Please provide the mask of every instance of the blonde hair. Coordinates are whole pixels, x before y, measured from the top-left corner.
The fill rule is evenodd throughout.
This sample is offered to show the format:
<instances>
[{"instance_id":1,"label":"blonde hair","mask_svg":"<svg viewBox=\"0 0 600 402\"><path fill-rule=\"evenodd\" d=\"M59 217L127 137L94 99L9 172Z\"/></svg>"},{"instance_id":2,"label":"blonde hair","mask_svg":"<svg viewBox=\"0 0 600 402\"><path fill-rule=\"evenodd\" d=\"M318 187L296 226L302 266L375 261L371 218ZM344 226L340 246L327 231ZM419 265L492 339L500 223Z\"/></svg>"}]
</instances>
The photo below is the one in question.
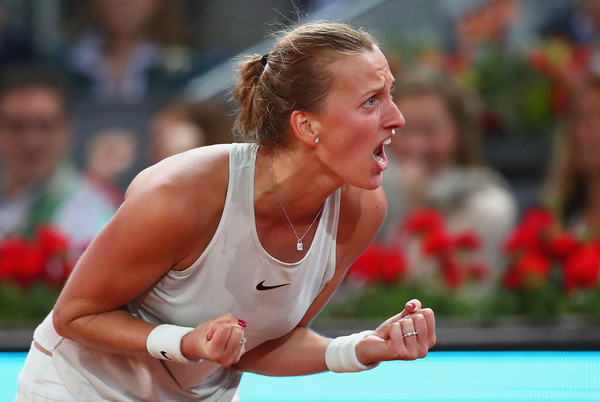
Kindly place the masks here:
<instances>
[{"instance_id":1,"label":"blonde hair","mask_svg":"<svg viewBox=\"0 0 600 402\"><path fill-rule=\"evenodd\" d=\"M555 211L564 220L568 220L572 214L577 212L583 208L587 194L585 178L577 167L577 158L572 130L576 120L582 97L585 93L594 92L600 92L600 75L590 74L571 88L568 114L565 124L561 129L555 145L554 154L551 160L549 175L544 191L545 203Z\"/></svg>"},{"instance_id":2,"label":"blonde hair","mask_svg":"<svg viewBox=\"0 0 600 402\"><path fill-rule=\"evenodd\" d=\"M288 145L289 118L293 110L316 112L322 108L324 100L332 87L334 74L328 66L341 55L353 55L371 51L377 47L375 39L369 34L361 30L356 30L345 24L329 22L314 22L304 24L280 34L280 38L269 55L263 56L257 54L247 57L241 61L239 67L240 79L234 88L233 95L240 105L240 113L235 125L236 134L246 140L255 141L262 145L277 147Z\"/></svg>"}]
</instances>

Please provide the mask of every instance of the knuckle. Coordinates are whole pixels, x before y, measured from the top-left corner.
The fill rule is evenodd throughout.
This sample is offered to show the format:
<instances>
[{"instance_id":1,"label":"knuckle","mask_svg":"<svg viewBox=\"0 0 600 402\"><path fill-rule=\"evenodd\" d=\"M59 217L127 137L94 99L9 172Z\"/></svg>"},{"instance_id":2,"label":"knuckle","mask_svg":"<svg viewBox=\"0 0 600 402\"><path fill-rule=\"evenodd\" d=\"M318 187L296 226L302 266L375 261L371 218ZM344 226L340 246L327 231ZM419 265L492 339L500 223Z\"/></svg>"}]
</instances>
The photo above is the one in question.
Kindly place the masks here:
<instances>
[{"instance_id":1,"label":"knuckle","mask_svg":"<svg viewBox=\"0 0 600 402\"><path fill-rule=\"evenodd\" d=\"M223 315L224 318L229 321L237 321L237 317L235 316L231 313L227 313Z\"/></svg>"}]
</instances>

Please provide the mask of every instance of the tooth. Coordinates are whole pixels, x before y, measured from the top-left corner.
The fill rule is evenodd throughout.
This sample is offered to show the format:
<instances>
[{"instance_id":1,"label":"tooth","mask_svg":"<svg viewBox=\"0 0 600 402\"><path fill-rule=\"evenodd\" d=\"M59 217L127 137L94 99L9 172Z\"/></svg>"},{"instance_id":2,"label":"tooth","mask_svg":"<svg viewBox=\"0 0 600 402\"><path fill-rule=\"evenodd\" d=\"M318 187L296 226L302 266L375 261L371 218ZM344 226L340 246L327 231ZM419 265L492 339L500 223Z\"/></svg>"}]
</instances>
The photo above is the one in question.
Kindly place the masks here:
<instances>
[{"instance_id":1,"label":"tooth","mask_svg":"<svg viewBox=\"0 0 600 402\"><path fill-rule=\"evenodd\" d=\"M375 158L377 161L382 163L384 161L382 157L378 155L375 155Z\"/></svg>"},{"instance_id":2,"label":"tooth","mask_svg":"<svg viewBox=\"0 0 600 402\"><path fill-rule=\"evenodd\" d=\"M385 145L389 145L391 142L391 138L389 138L385 140L383 144Z\"/></svg>"}]
</instances>

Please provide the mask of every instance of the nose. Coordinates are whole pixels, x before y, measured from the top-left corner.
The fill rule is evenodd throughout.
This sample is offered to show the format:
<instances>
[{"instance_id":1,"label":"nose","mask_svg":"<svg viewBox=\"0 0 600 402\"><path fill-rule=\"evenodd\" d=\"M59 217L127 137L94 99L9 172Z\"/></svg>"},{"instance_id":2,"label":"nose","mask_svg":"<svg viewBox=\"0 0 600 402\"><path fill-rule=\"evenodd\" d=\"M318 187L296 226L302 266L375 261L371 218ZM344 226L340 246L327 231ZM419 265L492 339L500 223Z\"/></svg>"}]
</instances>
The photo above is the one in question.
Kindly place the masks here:
<instances>
[{"instance_id":1,"label":"nose","mask_svg":"<svg viewBox=\"0 0 600 402\"><path fill-rule=\"evenodd\" d=\"M390 116L390 120L389 124L390 128L400 128L404 126L405 124L405 119L403 115L396 104L392 101L390 99L391 107Z\"/></svg>"}]
</instances>

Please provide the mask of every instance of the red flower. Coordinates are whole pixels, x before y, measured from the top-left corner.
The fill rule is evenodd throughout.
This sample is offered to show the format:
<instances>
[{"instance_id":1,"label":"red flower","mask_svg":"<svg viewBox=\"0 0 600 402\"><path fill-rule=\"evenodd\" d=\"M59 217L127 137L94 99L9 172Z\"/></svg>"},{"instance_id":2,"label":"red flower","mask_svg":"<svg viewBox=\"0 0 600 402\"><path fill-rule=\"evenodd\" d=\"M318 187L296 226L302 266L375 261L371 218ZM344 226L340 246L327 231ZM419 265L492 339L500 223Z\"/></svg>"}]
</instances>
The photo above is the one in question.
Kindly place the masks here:
<instances>
[{"instance_id":1,"label":"red flower","mask_svg":"<svg viewBox=\"0 0 600 402\"><path fill-rule=\"evenodd\" d=\"M20 269L21 262L27 253L27 245L23 239L15 237L11 237L5 239L0 245L0 279L11 279L16 275Z\"/></svg>"},{"instance_id":2,"label":"red flower","mask_svg":"<svg viewBox=\"0 0 600 402\"><path fill-rule=\"evenodd\" d=\"M466 231L459 234L453 239L453 243L456 247L464 249L473 250L477 249L481 247L481 240L477 234L473 231Z\"/></svg>"},{"instance_id":3,"label":"red flower","mask_svg":"<svg viewBox=\"0 0 600 402\"><path fill-rule=\"evenodd\" d=\"M482 280L486 278L490 275L491 271L490 267L485 264L481 262L476 262L469 265L465 268L465 272L468 277L472 277L479 280Z\"/></svg>"},{"instance_id":4,"label":"red flower","mask_svg":"<svg viewBox=\"0 0 600 402\"><path fill-rule=\"evenodd\" d=\"M465 271L461 267L459 263L454 256L449 255L441 259L441 265L444 276L445 284L451 289L456 289L461 286L464 282L465 278Z\"/></svg>"},{"instance_id":5,"label":"red flower","mask_svg":"<svg viewBox=\"0 0 600 402\"><path fill-rule=\"evenodd\" d=\"M19 238L7 238L0 246L0 278L5 279L13 279L24 286L29 285L34 279L44 276L44 256L41 250L37 247Z\"/></svg>"},{"instance_id":6,"label":"red flower","mask_svg":"<svg viewBox=\"0 0 600 402\"><path fill-rule=\"evenodd\" d=\"M539 254L534 252L530 252L524 254L520 259L505 272L504 281L505 286L511 289L524 289L536 287L541 283L546 281L550 272L550 260Z\"/></svg>"},{"instance_id":7,"label":"red flower","mask_svg":"<svg viewBox=\"0 0 600 402\"><path fill-rule=\"evenodd\" d=\"M383 260L381 262L380 277L383 282L387 284L392 284L398 281L406 269L407 264L403 254L397 250L389 246L384 252Z\"/></svg>"},{"instance_id":8,"label":"red flower","mask_svg":"<svg viewBox=\"0 0 600 402\"><path fill-rule=\"evenodd\" d=\"M373 244L367 248L351 266L348 272L349 276L355 277L369 282L376 280L378 272L378 268L381 263L381 253L380 248L377 244Z\"/></svg>"},{"instance_id":9,"label":"red flower","mask_svg":"<svg viewBox=\"0 0 600 402\"><path fill-rule=\"evenodd\" d=\"M46 259L43 251L35 245L31 244L25 244L25 252L22 257L19 265L19 269L15 273L15 279L23 286L27 286L37 279L45 277L45 265Z\"/></svg>"},{"instance_id":10,"label":"red flower","mask_svg":"<svg viewBox=\"0 0 600 402\"><path fill-rule=\"evenodd\" d=\"M565 288L568 293L578 288L595 288L598 284L598 280L600 272L600 250L594 245L589 245L580 248L577 252L567 259L564 268L564 278Z\"/></svg>"},{"instance_id":11,"label":"red flower","mask_svg":"<svg viewBox=\"0 0 600 402\"><path fill-rule=\"evenodd\" d=\"M355 262L349 269L349 276L354 277L369 282L382 282L388 284L396 283L406 269L406 262L402 253L392 247L388 247L377 244L372 244Z\"/></svg>"},{"instance_id":12,"label":"red flower","mask_svg":"<svg viewBox=\"0 0 600 402\"><path fill-rule=\"evenodd\" d=\"M424 254L429 255L438 254L442 254L448 252L451 248L453 244L453 239L442 229L438 229L426 234L422 244L422 250Z\"/></svg>"},{"instance_id":13,"label":"red flower","mask_svg":"<svg viewBox=\"0 0 600 402\"><path fill-rule=\"evenodd\" d=\"M0 279L16 281L23 286L27 286L37 280L45 280L57 285L61 285L72 270L73 266L68 259L68 239L59 232L49 227L40 227L34 241L28 241L18 237L10 237L0 242Z\"/></svg>"},{"instance_id":14,"label":"red flower","mask_svg":"<svg viewBox=\"0 0 600 402\"><path fill-rule=\"evenodd\" d=\"M546 209L542 208L532 208L527 211L523 220L523 225L530 227L533 229L542 230L551 228L556 222L554 215Z\"/></svg>"},{"instance_id":15,"label":"red flower","mask_svg":"<svg viewBox=\"0 0 600 402\"><path fill-rule=\"evenodd\" d=\"M566 259L577 251L579 247L579 245L576 239L570 232L566 231L559 231L559 232L552 234L550 239L547 244L546 249L548 254L553 257L562 260Z\"/></svg>"},{"instance_id":16,"label":"red flower","mask_svg":"<svg viewBox=\"0 0 600 402\"><path fill-rule=\"evenodd\" d=\"M528 210L522 222L512 230L505 242L505 250L510 253L521 251L535 252L540 253L544 247L543 243L549 232L556 222L553 215L548 211L544 209L535 208Z\"/></svg>"},{"instance_id":17,"label":"red flower","mask_svg":"<svg viewBox=\"0 0 600 402\"><path fill-rule=\"evenodd\" d=\"M405 229L411 234L420 233L426 233L439 230L443 228L443 218L440 212L433 209L422 209L424 210L417 211L409 215L406 219L404 225Z\"/></svg>"},{"instance_id":18,"label":"red flower","mask_svg":"<svg viewBox=\"0 0 600 402\"><path fill-rule=\"evenodd\" d=\"M41 226L37 231L37 239L38 243L43 251L48 255L66 255L68 248L69 243L68 239L65 235L58 231L50 227L46 226Z\"/></svg>"}]
</instances>

